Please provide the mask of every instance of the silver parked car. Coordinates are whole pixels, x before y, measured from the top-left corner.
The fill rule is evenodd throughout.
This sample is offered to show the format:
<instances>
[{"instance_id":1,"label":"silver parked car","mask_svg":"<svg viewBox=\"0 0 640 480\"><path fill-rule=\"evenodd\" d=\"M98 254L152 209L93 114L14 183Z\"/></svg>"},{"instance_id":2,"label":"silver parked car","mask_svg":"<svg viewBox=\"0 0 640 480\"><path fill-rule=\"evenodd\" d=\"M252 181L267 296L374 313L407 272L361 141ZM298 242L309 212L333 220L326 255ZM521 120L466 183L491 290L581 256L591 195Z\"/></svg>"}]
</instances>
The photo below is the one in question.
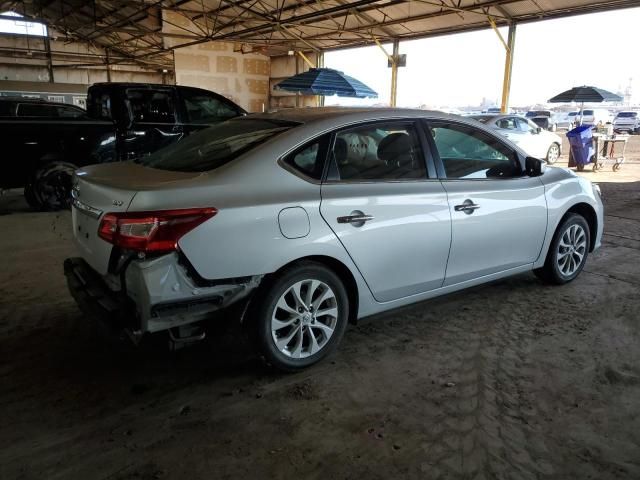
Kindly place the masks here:
<instances>
[{"instance_id":1,"label":"silver parked car","mask_svg":"<svg viewBox=\"0 0 640 480\"><path fill-rule=\"evenodd\" d=\"M87 167L77 172L73 192L73 229L80 256L64 261L70 291L82 307L137 339L149 332L168 331L174 343L203 337L202 325L219 321L216 313L234 308L267 363L288 371L311 365L335 350L349 322L387 310L515 274L532 271L545 281L561 285L574 279L581 272L589 253L600 246L603 224L602 204L597 186L567 170L550 167L476 121L440 113L414 110L317 108L252 115L223 122L138 161Z\"/></svg>"}]
</instances>

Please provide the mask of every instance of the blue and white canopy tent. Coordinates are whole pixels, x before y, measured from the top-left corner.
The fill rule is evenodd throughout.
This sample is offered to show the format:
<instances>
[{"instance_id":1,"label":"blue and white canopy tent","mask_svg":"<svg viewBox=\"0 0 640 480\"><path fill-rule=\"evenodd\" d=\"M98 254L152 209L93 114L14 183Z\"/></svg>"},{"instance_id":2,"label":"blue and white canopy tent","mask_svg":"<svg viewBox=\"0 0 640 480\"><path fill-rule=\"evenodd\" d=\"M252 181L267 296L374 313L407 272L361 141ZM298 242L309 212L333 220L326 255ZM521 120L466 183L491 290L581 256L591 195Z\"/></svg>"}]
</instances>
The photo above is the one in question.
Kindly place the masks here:
<instances>
[{"instance_id":1,"label":"blue and white canopy tent","mask_svg":"<svg viewBox=\"0 0 640 480\"><path fill-rule=\"evenodd\" d=\"M364 98L377 98L378 94L368 86L356 79L347 75L340 71L328 68L312 68L308 71L294 76L284 80L275 86L276 89L295 92L305 95L314 95L329 96L336 95L341 97Z\"/></svg>"}]
</instances>

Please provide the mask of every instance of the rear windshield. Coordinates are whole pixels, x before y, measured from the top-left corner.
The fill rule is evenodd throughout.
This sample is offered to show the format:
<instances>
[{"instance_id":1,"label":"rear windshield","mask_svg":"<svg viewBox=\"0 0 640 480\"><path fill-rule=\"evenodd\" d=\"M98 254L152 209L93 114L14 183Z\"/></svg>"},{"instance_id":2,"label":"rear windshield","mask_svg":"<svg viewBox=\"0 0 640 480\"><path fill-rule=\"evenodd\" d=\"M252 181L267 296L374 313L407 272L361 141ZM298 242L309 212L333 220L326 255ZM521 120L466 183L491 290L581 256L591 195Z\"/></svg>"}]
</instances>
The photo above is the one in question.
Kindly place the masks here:
<instances>
[{"instance_id":1,"label":"rear windshield","mask_svg":"<svg viewBox=\"0 0 640 480\"><path fill-rule=\"evenodd\" d=\"M492 116L479 116L475 115L469 117L471 118L478 121L482 123L486 123L492 119L493 118L495 118Z\"/></svg>"},{"instance_id":2,"label":"rear windshield","mask_svg":"<svg viewBox=\"0 0 640 480\"><path fill-rule=\"evenodd\" d=\"M537 117L549 117L551 116L551 112L545 111L530 111L526 113L526 117L528 118Z\"/></svg>"},{"instance_id":3,"label":"rear windshield","mask_svg":"<svg viewBox=\"0 0 640 480\"><path fill-rule=\"evenodd\" d=\"M638 114L636 113L638 112L619 112L617 115L618 118L636 118Z\"/></svg>"},{"instance_id":4,"label":"rear windshield","mask_svg":"<svg viewBox=\"0 0 640 480\"><path fill-rule=\"evenodd\" d=\"M583 110L582 114L586 116L589 116L594 114L594 111L592 110Z\"/></svg>"},{"instance_id":5,"label":"rear windshield","mask_svg":"<svg viewBox=\"0 0 640 480\"><path fill-rule=\"evenodd\" d=\"M149 156L136 160L137 163L157 169L185 172L201 172L213 170L233 160L271 138L298 125L298 123L270 119L245 117L231 120L213 126L191 135L179 142L157 151Z\"/></svg>"}]
</instances>

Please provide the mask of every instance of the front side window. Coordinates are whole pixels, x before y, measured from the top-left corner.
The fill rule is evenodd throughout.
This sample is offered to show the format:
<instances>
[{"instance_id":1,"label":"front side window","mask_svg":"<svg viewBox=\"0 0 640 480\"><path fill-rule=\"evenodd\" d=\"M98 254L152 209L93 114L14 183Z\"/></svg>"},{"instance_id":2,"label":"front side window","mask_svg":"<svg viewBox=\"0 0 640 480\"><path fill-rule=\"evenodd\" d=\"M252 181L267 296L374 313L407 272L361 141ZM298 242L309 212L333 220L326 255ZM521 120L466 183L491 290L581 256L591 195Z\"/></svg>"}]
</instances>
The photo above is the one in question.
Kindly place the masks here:
<instances>
[{"instance_id":1,"label":"front side window","mask_svg":"<svg viewBox=\"0 0 640 480\"><path fill-rule=\"evenodd\" d=\"M425 160L416 131L415 126L411 123L388 123L377 124L341 131L336 134L332 152L332 157L339 180L349 181L392 180L413 180L426 178L426 171Z\"/></svg>"},{"instance_id":2,"label":"front side window","mask_svg":"<svg viewBox=\"0 0 640 480\"><path fill-rule=\"evenodd\" d=\"M538 126L534 123L529 120L523 119L516 119L517 125L518 130L525 133L532 133L537 132Z\"/></svg>"},{"instance_id":3,"label":"front side window","mask_svg":"<svg viewBox=\"0 0 640 480\"><path fill-rule=\"evenodd\" d=\"M472 179L505 178L520 176L522 172L515 153L499 141L486 133L469 126L446 123L431 126L430 131L448 179Z\"/></svg>"},{"instance_id":4,"label":"front side window","mask_svg":"<svg viewBox=\"0 0 640 480\"><path fill-rule=\"evenodd\" d=\"M216 123L238 116L239 112L233 105L217 97L201 92L186 90L181 91L181 93L190 123L201 124Z\"/></svg>"},{"instance_id":5,"label":"front side window","mask_svg":"<svg viewBox=\"0 0 640 480\"><path fill-rule=\"evenodd\" d=\"M173 92L168 90L127 89L127 99L129 103L133 121L143 123L175 123L175 103L173 97Z\"/></svg>"},{"instance_id":6,"label":"front side window","mask_svg":"<svg viewBox=\"0 0 640 480\"><path fill-rule=\"evenodd\" d=\"M213 170L237 158L241 155L253 149L273 137L298 125L298 123L256 118L241 117L218 124L190 135L183 140L155 152L149 156L141 158L135 161L151 168L174 171L187 172L201 172Z\"/></svg>"}]
</instances>

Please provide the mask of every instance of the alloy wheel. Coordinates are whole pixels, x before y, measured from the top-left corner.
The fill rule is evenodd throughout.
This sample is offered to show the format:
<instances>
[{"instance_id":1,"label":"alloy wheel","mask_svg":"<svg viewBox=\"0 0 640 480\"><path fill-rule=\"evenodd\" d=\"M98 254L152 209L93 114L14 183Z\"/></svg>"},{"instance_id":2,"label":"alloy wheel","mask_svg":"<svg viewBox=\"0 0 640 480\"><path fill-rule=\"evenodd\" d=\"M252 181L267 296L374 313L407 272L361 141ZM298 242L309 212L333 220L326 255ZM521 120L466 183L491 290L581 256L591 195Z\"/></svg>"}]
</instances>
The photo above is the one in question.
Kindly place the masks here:
<instances>
[{"instance_id":1,"label":"alloy wheel","mask_svg":"<svg viewBox=\"0 0 640 480\"><path fill-rule=\"evenodd\" d=\"M581 265L587 250L587 236L585 231L581 225L573 224L562 234L558 247L556 258L557 266L560 273L565 277L570 277L576 273Z\"/></svg>"},{"instance_id":2,"label":"alloy wheel","mask_svg":"<svg viewBox=\"0 0 640 480\"><path fill-rule=\"evenodd\" d=\"M558 159L560 155L559 148L556 144L552 144L549 149L548 152L547 156L547 160L549 164L555 163Z\"/></svg>"},{"instance_id":3,"label":"alloy wheel","mask_svg":"<svg viewBox=\"0 0 640 480\"><path fill-rule=\"evenodd\" d=\"M325 348L335 331L338 319L338 306L335 292L325 283L314 278L298 281L285 290L278 300L272 313L271 324L271 332L274 343L280 352L291 358L305 358L313 355Z\"/></svg>"}]
</instances>

